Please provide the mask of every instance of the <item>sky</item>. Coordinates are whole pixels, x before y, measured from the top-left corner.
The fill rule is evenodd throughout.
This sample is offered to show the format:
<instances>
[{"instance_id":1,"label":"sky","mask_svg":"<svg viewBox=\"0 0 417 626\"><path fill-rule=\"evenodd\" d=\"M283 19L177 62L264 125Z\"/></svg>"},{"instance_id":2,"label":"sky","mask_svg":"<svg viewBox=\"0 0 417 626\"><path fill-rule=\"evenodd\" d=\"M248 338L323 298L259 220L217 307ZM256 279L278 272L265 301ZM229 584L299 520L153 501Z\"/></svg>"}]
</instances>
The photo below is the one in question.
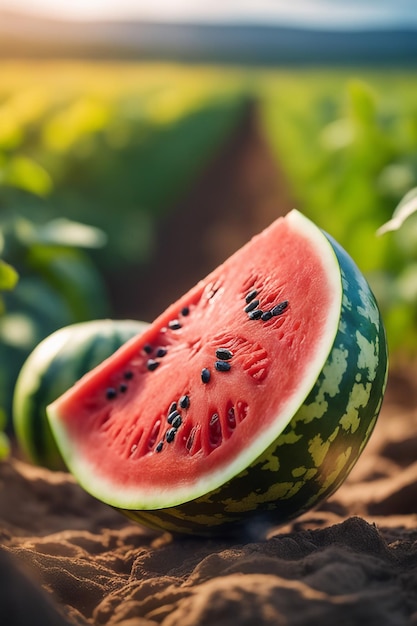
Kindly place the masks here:
<instances>
[{"instance_id":1,"label":"sky","mask_svg":"<svg viewBox=\"0 0 417 626\"><path fill-rule=\"evenodd\" d=\"M232 0L0 0L0 8L12 10L26 11L56 18L81 20L104 19L129 19L136 18L175 21L199 20L208 21L243 21L267 23L322 25L337 27L355 26L360 27L372 26L417 25L417 0Z\"/></svg>"}]
</instances>

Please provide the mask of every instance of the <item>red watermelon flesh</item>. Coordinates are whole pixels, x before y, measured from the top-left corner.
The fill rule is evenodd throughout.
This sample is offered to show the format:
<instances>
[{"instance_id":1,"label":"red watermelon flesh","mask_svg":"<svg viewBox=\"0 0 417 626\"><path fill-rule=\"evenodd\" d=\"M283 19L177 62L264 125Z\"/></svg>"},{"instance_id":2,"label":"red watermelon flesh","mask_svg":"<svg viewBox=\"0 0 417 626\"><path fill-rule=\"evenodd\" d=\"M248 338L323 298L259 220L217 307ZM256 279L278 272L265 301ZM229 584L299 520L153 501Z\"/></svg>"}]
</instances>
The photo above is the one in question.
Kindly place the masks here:
<instances>
[{"instance_id":1,"label":"red watermelon flesh","mask_svg":"<svg viewBox=\"0 0 417 626\"><path fill-rule=\"evenodd\" d=\"M313 387L331 349L338 328L342 295L340 269L333 249L319 229L295 210L254 238L158 317L146 332L134 338L57 400L49 409L51 425L68 466L87 490L111 505L126 509L153 509L171 506L194 499L215 489L241 472L264 452L283 430Z\"/></svg>"}]
</instances>

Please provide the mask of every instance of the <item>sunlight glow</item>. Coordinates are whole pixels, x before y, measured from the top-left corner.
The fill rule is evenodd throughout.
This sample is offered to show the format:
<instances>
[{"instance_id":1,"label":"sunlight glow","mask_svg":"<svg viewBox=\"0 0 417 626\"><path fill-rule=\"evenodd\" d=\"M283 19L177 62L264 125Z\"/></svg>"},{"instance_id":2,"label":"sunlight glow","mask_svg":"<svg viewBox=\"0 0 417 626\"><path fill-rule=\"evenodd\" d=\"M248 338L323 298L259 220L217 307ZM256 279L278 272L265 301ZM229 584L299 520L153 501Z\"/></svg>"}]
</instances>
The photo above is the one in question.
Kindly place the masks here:
<instances>
[{"instance_id":1,"label":"sunlight glow","mask_svg":"<svg viewBox=\"0 0 417 626\"><path fill-rule=\"evenodd\" d=\"M332 0L299 0L295 3L290 3L286 0L202 0L198 2L194 0L125 0L63 0L59 3L55 0L0 0L0 8L63 19L88 20L131 19L143 19L171 21L175 20L182 21L201 20L206 21L230 21L275 22L317 25L328 25L341 26L375 24L417 24L417 12L415 8L415 0L396 0L395 4L388 0L381 0L377 3L371 0L348 0L336 2Z\"/></svg>"}]
</instances>

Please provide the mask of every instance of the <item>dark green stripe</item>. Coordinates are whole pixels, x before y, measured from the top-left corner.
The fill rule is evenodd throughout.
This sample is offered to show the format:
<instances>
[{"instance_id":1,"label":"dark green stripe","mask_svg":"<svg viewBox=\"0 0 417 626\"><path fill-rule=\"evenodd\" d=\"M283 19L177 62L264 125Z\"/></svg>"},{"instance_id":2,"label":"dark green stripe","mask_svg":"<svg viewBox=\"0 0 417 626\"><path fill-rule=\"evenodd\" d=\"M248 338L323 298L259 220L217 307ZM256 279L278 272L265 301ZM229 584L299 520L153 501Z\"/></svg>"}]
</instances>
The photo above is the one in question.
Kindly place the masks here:
<instances>
[{"instance_id":1,"label":"dark green stripe","mask_svg":"<svg viewBox=\"0 0 417 626\"><path fill-rule=\"evenodd\" d=\"M57 373L61 368L59 363L60 355L59 351L51 361L47 369L43 372L38 372L40 383L35 393L25 398L25 402L22 411L23 413L27 413L26 422L27 427L30 431L28 439L33 445L32 453L35 461L42 464L48 459L50 452L50 438L52 438L49 427L49 423L46 416L46 406L56 398L51 396L51 390L55 385L57 378ZM61 350L70 344L70 337Z\"/></svg>"}]
</instances>

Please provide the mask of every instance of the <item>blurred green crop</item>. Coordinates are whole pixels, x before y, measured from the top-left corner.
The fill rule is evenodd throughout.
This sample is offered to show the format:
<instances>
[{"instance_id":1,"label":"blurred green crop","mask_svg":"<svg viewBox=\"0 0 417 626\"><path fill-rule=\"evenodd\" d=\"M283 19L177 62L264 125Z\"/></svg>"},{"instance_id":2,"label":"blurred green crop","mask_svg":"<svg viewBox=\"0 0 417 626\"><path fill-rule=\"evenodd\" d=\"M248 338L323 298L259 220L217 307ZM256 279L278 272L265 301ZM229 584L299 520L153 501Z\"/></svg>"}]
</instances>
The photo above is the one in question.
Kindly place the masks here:
<instances>
[{"instance_id":1,"label":"blurred green crop","mask_svg":"<svg viewBox=\"0 0 417 626\"><path fill-rule=\"evenodd\" d=\"M265 72L260 87L260 98L264 131L274 153L288 177L297 206L320 226L338 240L352 256L371 284L383 312L391 354L416 355L417 345L417 220L411 219L395 233L377 236L377 229L389 219L404 194L417 184L417 96L413 72L349 70L332 71L318 70L277 74L273 72Z\"/></svg>"},{"instance_id":2,"label":"blurred green crop","mask_svg":"<svg viewBox=\"0 0 417 626\"><path fill-rule=\"evenodd\" d=\"M58 215L99 227L110 235L104 254L98 255L100 264L111 263L113 268L128 262L146 261L152 250L154 228L158 218L175 204L238 121L246 98L241 78L233 72L221 74L210 68L187 69L174 66L156 66L144 64L61 64L6 64L1 70L0 97L0 210L18 211L31 219L36 214L42 222Z\"/></svg>"},{"instance_id":3,"label":"blurred green crop","mask_svg":"<svg viewBox=\"0 0 417 626\"><path fill-rule=\"evenodd\" d=\"M0 319L0 406L9 416L14 382L24 359L40 340L64 324L112 315L105 277L133 266L144 265L153 255L157 224L173 209L241 121L249 101L257 103L261 126L277 163L287 176L295 206L336 238L348 250L371 283L384 313L391 353L417 353L417 221L411 217L406 228L378 237L375 231L388 220L401 197L417 183L417 98L413 72L349 70L255 69L134 63L74 63L62 62L3 62L0 66L0 257L0 281L13 281L13 267L21 277L12 290L2 292Z\"/></svg>"},{"instance_id":4,"label":"blurred green crop","mask_svg":"<svg viewBox=\"0 0 417 626\"><path fill-rule=\"evenodd\" d=\"M4 302L2 296L2 292L10 290L14 288L18 280L18 275L15 269L3 260L0 257L0 316L5 313ZM5 431L7 424L7 414L4 407L0 406L0 461L8 456L10 448L10 444L9 439L4 431Z\"/></svg>"},{"instance_id":5,"label":"blurred green crop","mask_svg":"<svg viewBox=\"0 0 417 626\"><path fill-rule=\"evenodd\" d=\"M15 289L3 297L5 308L0 319L0 404L10 417L13 387L22 363L38 342L58 328L67 324L111 315L105 277L109 271L116 273L128 265L145 264L152 254L155 229L159 221L179 200L241 119L248 98L244 81L237 72L220 73L212 68L191 68L146 64L31 63L3 62L0 68L0 237L3 258L18 271L20 279Z\"/></svg>"}]
</instances>

